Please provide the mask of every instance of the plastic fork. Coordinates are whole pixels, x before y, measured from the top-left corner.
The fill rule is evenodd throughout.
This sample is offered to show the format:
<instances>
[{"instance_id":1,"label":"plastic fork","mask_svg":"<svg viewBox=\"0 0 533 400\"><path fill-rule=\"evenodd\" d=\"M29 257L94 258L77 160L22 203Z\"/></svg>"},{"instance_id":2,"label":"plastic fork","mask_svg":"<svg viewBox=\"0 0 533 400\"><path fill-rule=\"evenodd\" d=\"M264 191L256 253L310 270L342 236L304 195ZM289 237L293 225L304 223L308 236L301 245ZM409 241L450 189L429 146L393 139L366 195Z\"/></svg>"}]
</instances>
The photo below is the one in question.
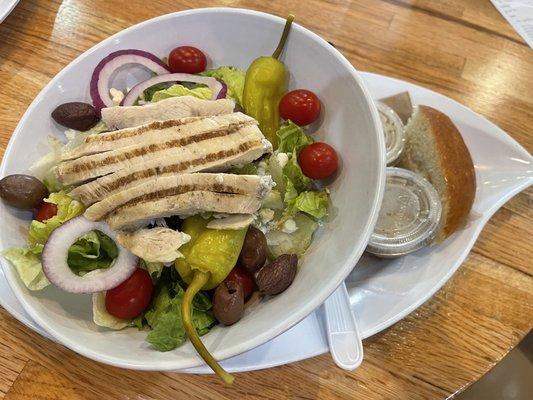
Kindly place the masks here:
<instances>
[{"instance_id":1,"label":"plastic fork","mask_svg":"<svg viewBox=\"0 0 533 400\"><path fill-rule=\"evenodd\" d=\"M345 283L343 282L324 303L325 314L327 330L327 336L331 355L336 365L343 369L351 371L357 368L361 363L363 359L363 351L362 340L357 325L355 317L352 311L350 302Z\"/></svg>"}]
</instances>

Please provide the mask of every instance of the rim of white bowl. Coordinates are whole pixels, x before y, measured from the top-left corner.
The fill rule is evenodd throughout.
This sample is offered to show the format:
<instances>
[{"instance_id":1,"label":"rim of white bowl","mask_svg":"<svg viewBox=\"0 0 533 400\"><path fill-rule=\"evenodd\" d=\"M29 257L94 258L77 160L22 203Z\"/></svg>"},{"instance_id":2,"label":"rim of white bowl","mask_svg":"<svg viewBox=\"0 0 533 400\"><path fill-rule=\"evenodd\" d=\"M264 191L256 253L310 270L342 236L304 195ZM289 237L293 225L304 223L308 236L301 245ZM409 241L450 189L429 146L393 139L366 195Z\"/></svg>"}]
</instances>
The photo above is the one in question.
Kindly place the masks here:
<instances>
[{"instance_id":1,"label":"rim of white bowl","mask_svg":"<svg viewBox=\"0 0 533 400\"><path fill-rule=\"evenodd\" d=\"M294 326L322 304L344 280L353 269L364 250L376 223L383 196L385 183L385 167L386 163L385 142L377 109L359 73L347 59L335 48L321 37L303 26L296 23L291 27L320 43L336 58L344 65L361 89L367 101L374 127L374 133L377 139L379 148L377 168L378 184L377 191L374 195L373 204L365 229L359 236L359 244L354 248L344 264L343 268L339 268L321 292L310 302L305 304L288 318L273 324L271 329L239 344L238 348L222 349L212 352L216 359L223 360L247 351L271 340ZM17 278L11 268L3 268L8 282L18 300L32 319L61 344L82 355L94 360L118 367L140 370L163 371L172 371L196 367L204 364L202 359L198 356L195 360L185 363L178 358L174 361L161 361L156 367L139 362L126 362L120 358L109 356L93 350L65 336L59 331L47 324L32 307L28 305L18 287ZM174 18L179 15L186 15L212 13L218 13L241 14L264 18L281 24L285 24L285 19L268 13L240 8L216 7L187 10L162 15L139 23L120 31L98 43L81 54L64 68L43 88L32 102L17 125L11 137L5 152L0 170L0 176L5 175L5 160L11 156L14 139L19 132L20 128L29 117L40 102L46 89L54 85L63 71L75 67L83 59L118 36L154 22Z\"/></svg>"}]
</instances>

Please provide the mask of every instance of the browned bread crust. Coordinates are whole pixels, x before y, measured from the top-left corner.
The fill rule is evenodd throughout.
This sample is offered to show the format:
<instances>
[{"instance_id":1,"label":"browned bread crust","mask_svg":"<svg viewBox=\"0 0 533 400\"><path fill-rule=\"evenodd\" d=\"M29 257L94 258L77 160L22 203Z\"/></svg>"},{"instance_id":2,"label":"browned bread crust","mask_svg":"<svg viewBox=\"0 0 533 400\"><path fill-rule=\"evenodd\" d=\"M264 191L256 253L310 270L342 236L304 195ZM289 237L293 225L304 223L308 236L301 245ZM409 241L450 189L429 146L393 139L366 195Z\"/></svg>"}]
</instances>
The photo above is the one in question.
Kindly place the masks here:
<instances>
[{"instance_id":1,"label":"browned bread crust","mask_svg":"<svg viewBox=\"0 0 533 400\"><path fill-rule=\"evenodd\" d=\"M474 166L469 152L460 133L449 117L434 108L427 106L419 106L412 118L418 118L418 124L408 124L406 128L407 140L404 155L399 163L407 168L415 170L430 180L439 193L443 207L443 219L440 231L437 237L438 241L443 240L465 224L475 199L476 184ZM425 127L423 135L432 135L427 139L432 145L436 160L425 159L418 156L413 157L410 153L423 150L419 144L422 138L419 129L422 123ZM417 158L417 162L411 161ZM413 132L414 128L418 132Z\"/></svg>"}]
</instances>

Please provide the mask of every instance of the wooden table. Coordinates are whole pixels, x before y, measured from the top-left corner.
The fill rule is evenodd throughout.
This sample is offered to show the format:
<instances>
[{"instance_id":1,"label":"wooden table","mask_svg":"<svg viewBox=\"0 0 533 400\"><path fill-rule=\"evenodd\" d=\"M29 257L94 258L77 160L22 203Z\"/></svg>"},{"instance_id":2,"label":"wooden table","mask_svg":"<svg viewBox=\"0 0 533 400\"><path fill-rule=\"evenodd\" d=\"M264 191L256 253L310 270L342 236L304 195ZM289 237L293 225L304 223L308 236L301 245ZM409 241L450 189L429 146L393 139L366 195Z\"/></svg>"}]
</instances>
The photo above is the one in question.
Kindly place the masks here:
<instances>
[{"instance_id":1,"label":"wooden table","mask_svg":"<svg viewBox=\"0 0 533 400\"><path fill-rule=\"evenodd\" d=\"M33 333L4 311L0 310L0 396L7 399L156 398L218 398L327 399L346 398L369 399L438 399L448 397L477 380L512 349L533 326L533 266L531 254L533 190L517 196L496 213L484 230L468 259L446 286L423 306L392 328L365 341L365 360L361 368L349 373L336 368L328 355L265 371L237 374L238 384L231 388L223 387L215 377L127 371L90 361ZM0 146L3 151L14 128L29 104L47 82L79 54L110 35L136 23L166 13L195 7L212 6L248 7L284 16L291 12L295 13L299 22L335 44L357 68L384 74L421 84L457 100L495 122L529 150L533 150L533 53L487 0L384 0L274 1L98 0L23 0L0 27Z\"/></svg>"}]
</instances>

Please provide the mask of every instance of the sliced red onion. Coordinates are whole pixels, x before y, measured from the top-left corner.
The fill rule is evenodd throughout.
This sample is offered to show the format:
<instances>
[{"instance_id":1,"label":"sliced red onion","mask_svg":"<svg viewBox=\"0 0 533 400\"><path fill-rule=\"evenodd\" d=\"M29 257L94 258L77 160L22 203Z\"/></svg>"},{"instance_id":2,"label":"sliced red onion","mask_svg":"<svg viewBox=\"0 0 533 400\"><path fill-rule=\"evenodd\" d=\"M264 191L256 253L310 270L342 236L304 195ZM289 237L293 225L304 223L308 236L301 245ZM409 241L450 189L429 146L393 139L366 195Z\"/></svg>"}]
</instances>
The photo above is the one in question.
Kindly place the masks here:
<instances>
[{"instance_id":1,"label":"sliced red onion","mask_svg":"<svg viewBox=\"0 0 533 400\"><path fill-rule=\"evenodd\" d=\"M139 64L149 69L153 72L159 75L164 74L168 74L170 71L166 65L155 55L145 51L133 49L127 49L114 52L103 58L93 71L90 86L90 92L94 107L98 112L103 108L113 106L113 102L109 92L110 79L113 73L119 68L127 64Z\"/></svg>"},{"instance_id":2,"label":"sliced red onion","mask_svg":"<svg viewBox=\"0 0 533 400\"><path fill-rule=\"evenodd\" d=\"M226 98L227 92L227 86L224 81L218 80L221 83L222 87L222 88L218 94L216 98L218 101L218 99L222 99Z\"/></svg>"},{"instance_id":3,"label":"sliced red onion","mask_svg":"<svg viewBox=\"0 0 533 400\"><path fill-rule=\"evenodd\" d=\"M121 105L126 106L132 106L141 95L145 89L160 83L173 82L187 82L203 84L207 85L212 90L212 99L217 99L219 94L223 88L222 84L215 78L182 73L173 73L153 77L134 86L122 100Z\"/></svg>"},{"instance_id":4,"label":"sliced red onion","mask_svg":"<svg viewBox=\"0 0 533 400\"><path fill-rule=\"evenodd\" d=\"M91 293L108 290L117 286L131 276L137 267L138 258L117 243L115 233L104 222L92 222L81 215L65 223L53 231L45 244L42 255L43 272L52 284L70 293ZM67 261L69 247L82 235L93 230L99 230L114 240L117 245L119 252L118 256L109 268L96 271L83 276L77 276L69 267Z\"/></svg>"}]
</instances>

